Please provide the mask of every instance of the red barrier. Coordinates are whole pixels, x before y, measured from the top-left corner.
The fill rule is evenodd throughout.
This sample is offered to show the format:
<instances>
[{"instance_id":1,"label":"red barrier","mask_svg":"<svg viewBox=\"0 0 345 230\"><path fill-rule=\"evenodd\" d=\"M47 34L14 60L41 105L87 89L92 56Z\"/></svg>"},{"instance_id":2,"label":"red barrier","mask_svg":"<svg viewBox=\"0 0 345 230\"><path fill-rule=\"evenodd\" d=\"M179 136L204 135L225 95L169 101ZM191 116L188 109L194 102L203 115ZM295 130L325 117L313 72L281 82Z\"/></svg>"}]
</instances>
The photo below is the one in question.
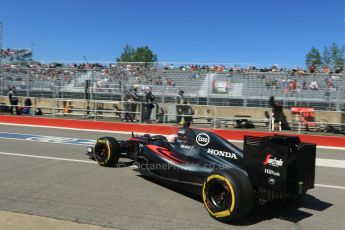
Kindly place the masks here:
<instances>
[{"instance_id":1,"label":"red barrier","mask_svg":"<svg viewBox=\"0 0 345 230\"><path fill-rule=\"evenodd\" d=\"M0 115L0 123L20 124L41 126L58 127L95 130L113 131L134 132L164 134L169 134L176 133L179 127L175 126L148 124L126 123L97 121L53 118L34 117L24 116L14 116ZM244 135L264 136L277 134L280 135L296 135L296 134L280 132L272 132L272 133L248 130L233 130L211 129L206 130L211 130L226 139L237 140L243 140ZM345 137L320 135L314 135L300 134L301 141L314 143L323 146L345 147Z\"/></svg>"}]
</instances>

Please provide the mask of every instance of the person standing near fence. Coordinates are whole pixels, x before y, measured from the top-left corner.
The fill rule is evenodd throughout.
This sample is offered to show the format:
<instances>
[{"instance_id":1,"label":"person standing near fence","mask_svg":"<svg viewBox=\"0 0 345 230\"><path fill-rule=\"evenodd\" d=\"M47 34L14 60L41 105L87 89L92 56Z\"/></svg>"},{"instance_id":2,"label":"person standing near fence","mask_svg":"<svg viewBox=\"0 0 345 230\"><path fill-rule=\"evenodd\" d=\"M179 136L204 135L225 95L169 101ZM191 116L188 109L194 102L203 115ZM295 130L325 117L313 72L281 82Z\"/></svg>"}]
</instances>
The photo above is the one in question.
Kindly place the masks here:
<instances>
[{"instance_id":1,"label":"person standing near fence","mask_svg":"<svg viewBox=\"0 0 345 230\"><path fill-rule=\"evenodd\" d=\"M131 94L131 101L132 99L131 108L131 121L135 121L135 117L136 113L135 115L137 109L137 105L140 101L140 98L137 92L137 88L135 86L132 90L130 96Z\"/></svg>"},{"instance_id":2,"label":"person standing near fence","mask_svg":"<svg viewBox=\"0 0 345 230\"><path fill-rule=\"evenodd\" d=\"M184 113L184 109L186 102L185 98L184 97L184 91L182 90L180 90L176 98L176 112L177 110L176 123L179 124L183 124L184 121L182 120Z\"/></svg>"},{"instance_id":3,"label":"person standing near fence","mask_svg":"<svg viewBox=\"0 0 345 230\"><path fill-rule=\"evenodd\" d=\"M132 118L132 117L130 113L132 108L131 107L132 101L131 97L131 93L127 90L126 89L124 96L124 111L125 109L124 120L125 122L129 121L133 121Z\"/></svg>"},{"instance_id":4,"label":"person standing near fence","mask_svg":"<svg viewBox=\"0 0 345 230\"><path fill-rule=\"evenodd\" d=\"M152 92L152 88L151 87L147 87L146 89L145 96L146 101L144 115L144 122L149 123L151 123L150 119L151 117L152 110L154 107L154 102L155 98Z\"/></svg>"},{"instance_id":5,"label":"person standing near fence","mask_svg":"<svg viewBox=\"0 0 345 230\"><path fill-rule=\"evenodd\" d=\"M19 109L17 105L18 105L18 97L16 95L16 88L13 86L9 89L8 96L11 108L10 109L10 113L13 114L13 109L15 106L16 114L19 115L20 115L20 113Z\"/></svg>"}]
</instances>

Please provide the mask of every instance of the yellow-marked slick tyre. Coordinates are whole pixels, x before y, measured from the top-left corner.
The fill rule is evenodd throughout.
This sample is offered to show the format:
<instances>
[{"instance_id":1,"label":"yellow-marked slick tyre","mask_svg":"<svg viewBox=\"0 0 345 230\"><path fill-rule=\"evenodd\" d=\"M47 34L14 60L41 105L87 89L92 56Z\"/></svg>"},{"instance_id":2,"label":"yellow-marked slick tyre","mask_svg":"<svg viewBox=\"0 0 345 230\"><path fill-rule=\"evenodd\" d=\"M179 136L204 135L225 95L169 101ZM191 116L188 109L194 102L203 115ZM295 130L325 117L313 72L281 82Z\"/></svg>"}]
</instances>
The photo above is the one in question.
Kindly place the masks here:
<instances>
[{"instance_id":1,"label":"yellow-marked slick tyre","mask_svg":"<svg viewBox=\"0 0 345 230\"><path fill-rule=\"evenodd\" d=\"M113 165L117 163L120 156L119 147L118 143L116 139L112 137L102 137L97 140L95 145L94 148L94 157L98 164L102 166L109 166Z\"/></svg>"},{"instance_id":2,"label":"yellow-marked slick tyre","mask_svg":"<svg viewBox=\"0 0 345 230\"><path fill-rule=\"evenodd\" d=\"M253 191L252 186L249 180L248 176L241 172L236 170L225 170L223 171L217 171L210 174L206 179L203 185L202 192L202 196L204 204L209 214L215 219L219 221L229 223L238 220L243 217L247 215L251 210L253 205Z\"/></svg>"}]
</instances>

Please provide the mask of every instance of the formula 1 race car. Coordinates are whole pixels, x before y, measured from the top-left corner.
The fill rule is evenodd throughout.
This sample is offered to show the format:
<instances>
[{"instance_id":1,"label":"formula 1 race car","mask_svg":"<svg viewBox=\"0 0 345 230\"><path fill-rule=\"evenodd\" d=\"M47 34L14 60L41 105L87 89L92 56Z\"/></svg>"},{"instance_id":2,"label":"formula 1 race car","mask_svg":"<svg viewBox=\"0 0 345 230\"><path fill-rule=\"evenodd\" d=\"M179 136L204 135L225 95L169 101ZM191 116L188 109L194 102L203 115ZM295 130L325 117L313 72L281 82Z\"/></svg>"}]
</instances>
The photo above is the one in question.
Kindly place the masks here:
<instances>
[{"instance_id":1,"label":"formula 1 race car","mask_svg":"<svg viewBox=\"0 0 345 230\"><path fill-rule=\"evenodd\" d=\"M269 136L263 137L245 136L243 151L218 135L211 131L187 127L179 129L177 135L169 136L146 134L142 136L135 136L123 141L118 141L112 137L100 137L93 147L88 147L88 155L93 158L102 166L111 166L117 164L120 157L131 158L136 164L141 174L189 191L201 195L207 211L214 218L223 222L233 222L249 214L254 203L262 204L279 199L296 199L305 194L308 189L314 188L315 170L316 144L302 143L298 137L292 136Z\"/></svg>"}]
</instances>

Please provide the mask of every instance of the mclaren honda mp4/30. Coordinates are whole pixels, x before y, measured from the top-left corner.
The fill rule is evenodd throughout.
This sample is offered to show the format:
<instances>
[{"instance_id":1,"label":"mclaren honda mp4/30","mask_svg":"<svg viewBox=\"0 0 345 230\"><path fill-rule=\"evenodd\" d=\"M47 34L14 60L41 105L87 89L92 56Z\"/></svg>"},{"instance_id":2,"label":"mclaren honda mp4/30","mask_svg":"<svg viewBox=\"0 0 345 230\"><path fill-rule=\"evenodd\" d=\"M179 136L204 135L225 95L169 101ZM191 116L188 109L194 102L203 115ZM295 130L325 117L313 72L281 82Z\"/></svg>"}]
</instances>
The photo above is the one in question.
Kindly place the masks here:
<instances>
[{"instance_id":1,"label":"mclaren honda mp4/30","mask_svg":"<svg viewBox=\"0 0 345 230\"><path fill-rule=\"evenodd\" d=\"M120 157L130 158L137 166L142 175L159 180L201 196L207 211L214 218L223 222L233 222L249 214L254 203L262 204L279 199L296 199L305 194L308 189L314 189L316 145L302 142L295 136L267 136L263 137L245 136L244 140L243 151L217 134L211 131L187 127L189 128L180 128L177 134L168 136L147 134L140 136L133 136L127 140L117 140L112 137L102 137L97 140L94 146L88 148L87 154L102 166L112 166L118 163Z\"/></svg>"}]
</instances>

